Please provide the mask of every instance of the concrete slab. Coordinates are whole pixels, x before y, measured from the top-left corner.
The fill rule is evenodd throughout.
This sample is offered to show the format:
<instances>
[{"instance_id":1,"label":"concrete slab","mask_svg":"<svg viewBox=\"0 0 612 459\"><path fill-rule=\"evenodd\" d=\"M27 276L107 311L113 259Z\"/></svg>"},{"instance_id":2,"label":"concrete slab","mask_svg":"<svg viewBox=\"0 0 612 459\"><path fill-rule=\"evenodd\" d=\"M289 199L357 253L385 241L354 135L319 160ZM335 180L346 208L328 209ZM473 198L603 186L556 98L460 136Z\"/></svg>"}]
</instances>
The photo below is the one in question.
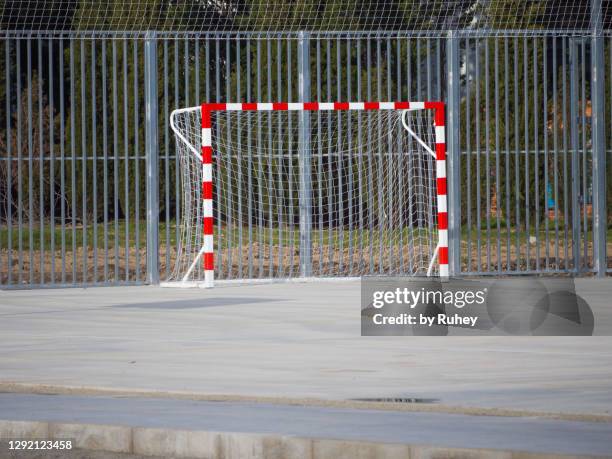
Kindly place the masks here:
<instances>
[{"instance_id":1,"label":"concrete slab","mask_svg":"<svg viewBox=\"0 0 612 459\"><path fill-rule=\"evenodd\" d=\"M243 286L227 285L211 290L181 290L146 287L127 287L0 292L0 384L14 382L64 386L235 396L305 398L333 400L378 397L418 397L435 399L443 405L551 412L599 414L612 414L612 337L360 337L359 282L341 281ZM612 279L578 279L577 290L592 305L606 309L612 296Z\"/></svg>"}]
</instances>

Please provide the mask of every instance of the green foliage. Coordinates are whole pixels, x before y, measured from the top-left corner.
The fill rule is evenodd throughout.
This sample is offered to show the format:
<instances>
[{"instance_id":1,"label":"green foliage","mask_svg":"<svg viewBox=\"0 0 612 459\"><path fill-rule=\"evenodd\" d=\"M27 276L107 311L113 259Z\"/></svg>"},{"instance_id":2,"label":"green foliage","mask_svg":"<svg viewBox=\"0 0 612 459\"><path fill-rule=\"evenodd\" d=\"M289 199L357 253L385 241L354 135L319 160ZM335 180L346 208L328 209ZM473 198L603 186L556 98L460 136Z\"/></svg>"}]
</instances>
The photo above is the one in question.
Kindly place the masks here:
<instances>
[{"instance_id":1,"label":"green foliage","mask_svg":"<svg viewBox=\"0 0 612 459\"><path fill-rule=\"evenodd\" d=\"M506 0L491 0L486 7L481 7L490 19L490 28L494 30L500 30L513 29L515 30L541 28L542 18L546 10L546 1ZM487 10L496 13L494 14L487 14Z\"/></svg>"}]
</instances>

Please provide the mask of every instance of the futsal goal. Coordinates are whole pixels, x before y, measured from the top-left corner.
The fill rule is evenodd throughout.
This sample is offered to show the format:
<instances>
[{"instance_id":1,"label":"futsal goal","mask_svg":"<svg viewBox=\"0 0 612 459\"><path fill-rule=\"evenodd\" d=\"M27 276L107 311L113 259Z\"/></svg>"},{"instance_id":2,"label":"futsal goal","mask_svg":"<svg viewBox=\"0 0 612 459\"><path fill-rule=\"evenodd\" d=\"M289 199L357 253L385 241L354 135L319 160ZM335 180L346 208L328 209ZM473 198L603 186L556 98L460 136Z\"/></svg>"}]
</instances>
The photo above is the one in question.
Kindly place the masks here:
<instances>
[{"instance_id":1,"label":"futsal goal","mask_svg":"<svg viewBox=\"0 0 612 459\"><path fill-rule=\"evenodd\" d=\"M175 251L174 269L165 286L212 287L215 279L290 279L300 277L355 277L372 274L448 277L445 121L444 104L440 102L309 102L303 103L209 103L173 111L170 120L176 142L182 201L180 229Z\"/></svg>"}]
</instances>

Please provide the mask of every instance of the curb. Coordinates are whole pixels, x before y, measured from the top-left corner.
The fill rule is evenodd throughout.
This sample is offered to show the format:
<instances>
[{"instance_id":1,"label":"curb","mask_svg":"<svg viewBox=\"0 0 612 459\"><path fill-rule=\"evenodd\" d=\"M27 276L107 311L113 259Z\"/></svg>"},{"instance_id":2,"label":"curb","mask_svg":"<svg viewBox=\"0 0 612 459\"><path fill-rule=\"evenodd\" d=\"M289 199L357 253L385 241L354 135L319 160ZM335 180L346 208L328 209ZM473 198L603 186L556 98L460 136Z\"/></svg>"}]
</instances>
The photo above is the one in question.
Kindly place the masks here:
<instances>
[{"instance_id":1,"label":"curb","mask_svg":"<svg viewBox=\"0 0 612 459\"><path fill-rule=\"evenodd\" d=\"M472 449L418 445L381 443L362 441L308 438L268 434L177 430L161 428L146 428L114 425L80 424L49 422L0 420L0 439L72 440L74 448L151 456L185 458L230 459L426 459L561 459L612 458L612 456L597 456L567 455L484 449Z\"/></svg>"},{"instance_id":2,"label":"curb","mask_svg":"<svg viewBox=\"0 0 612 459\"><path fill-rule=\"evenodd\" d=\"M378 410L382 411L460 414L475 416L515 417L539 417L553 420L587 422L604 423L612 423L612 414L597 414L550 412L500 408L471 407L467 406L435 404L408 404L404 403L310 398L284 397L226 394L212 394L178 391L159 391L129 388L114 388L90 386L77 386L27 383L11 381L0 381L0 392L20 394L65 395L102 396L143 397L166 399L229 402L244 402L265 403L277 405L293 405L348 409Z\"/></svg>"}]
</instances>

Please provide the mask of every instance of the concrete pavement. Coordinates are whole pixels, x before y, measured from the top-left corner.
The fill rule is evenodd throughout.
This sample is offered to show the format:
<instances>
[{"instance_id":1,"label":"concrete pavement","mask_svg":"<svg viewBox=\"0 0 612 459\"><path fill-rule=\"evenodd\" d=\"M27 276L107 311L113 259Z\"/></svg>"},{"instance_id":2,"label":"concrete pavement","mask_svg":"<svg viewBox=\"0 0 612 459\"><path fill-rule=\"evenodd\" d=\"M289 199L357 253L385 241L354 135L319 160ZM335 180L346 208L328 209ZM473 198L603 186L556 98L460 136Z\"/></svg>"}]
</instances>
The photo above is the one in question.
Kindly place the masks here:
<instances>
[{"instance_id":1,"label":"concrete pavement","mask_svg":"<svg viewBox=\"0 0 612 459\"><path fill-rule=\"evenodd\" d=\"M16 291L0 291L0 384L10 382L80 387L258 397L313 398L331 400L386 397L418 397L434 399L441 405L551 412L598 414L612 414L612 337L360 337L359 282L327 282L320 283L226 286L207 291L133 287ZM607 306L612 293L612 280L579 279L577 289L592 305Z\"/></svg>"}]
</instances>

